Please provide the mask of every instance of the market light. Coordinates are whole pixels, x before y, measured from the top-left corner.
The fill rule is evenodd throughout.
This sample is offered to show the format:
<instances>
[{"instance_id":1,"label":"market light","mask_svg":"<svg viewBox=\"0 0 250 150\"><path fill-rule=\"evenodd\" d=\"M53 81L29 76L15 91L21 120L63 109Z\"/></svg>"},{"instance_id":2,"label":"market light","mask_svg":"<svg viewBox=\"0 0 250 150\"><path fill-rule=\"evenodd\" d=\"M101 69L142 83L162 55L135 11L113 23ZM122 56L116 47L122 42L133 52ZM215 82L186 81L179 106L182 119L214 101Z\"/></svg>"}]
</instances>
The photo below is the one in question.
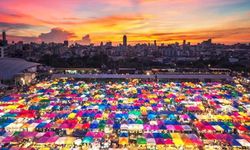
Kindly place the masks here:
<instances>
[{"instance_id":1,"label":"market light","mask_svg":"<svg viewBox=\"0 0 250 150\"><path fill-rule=\"evenodd\" d=\"M245 124L248 120L249 112L249 92L242 92L240 89L244 87L240 84L235 85L217 82L165 82L143 81L139 80L136 84L134 80L113 82L109 81L93 82L77 81L73 79L56 79L51 81L45 81L31 86L27 92L8 94L0 98L1 118L0 124L4 132L16 133L14 134L2 134L0 145L4 142L8 143L17 138L22 142L24 138L34 137L40 137L36 140L30 139L34 146L42 146L42 141L47 147L46 142L49 141L51 145L79 145L79 148L85 144L101 144L101 141L95 139L106 138L111 141L113 140L119 144L125 146L131 144L129 133L142 133L140 134L135 134L135 149L142 145L148 146L152 146L152 143L157 146L166 144L166 140L161 137L165 136L169 142L174 147L185 144L179 138L187 139L195 138L195 143L189 142L188 146L197 147L197 142L204 148L212 146L203 141L220 141L225 139L216 137L223 135L230 137L230 140L239 140L231 134L233 133L223 131L233 128L242 135L249 133L249 130ZM51 131L54 129L67 132L61 134ZM114 135L115 139L104 136L110 134ZM84 137L80 138L74 135L75 133L80 136L84 134ZM147 131L156 131L151 133ZM26 103L22 102L27 99ZM242 136L241 139L246 138Z\"/></svg>"}]
</instances>

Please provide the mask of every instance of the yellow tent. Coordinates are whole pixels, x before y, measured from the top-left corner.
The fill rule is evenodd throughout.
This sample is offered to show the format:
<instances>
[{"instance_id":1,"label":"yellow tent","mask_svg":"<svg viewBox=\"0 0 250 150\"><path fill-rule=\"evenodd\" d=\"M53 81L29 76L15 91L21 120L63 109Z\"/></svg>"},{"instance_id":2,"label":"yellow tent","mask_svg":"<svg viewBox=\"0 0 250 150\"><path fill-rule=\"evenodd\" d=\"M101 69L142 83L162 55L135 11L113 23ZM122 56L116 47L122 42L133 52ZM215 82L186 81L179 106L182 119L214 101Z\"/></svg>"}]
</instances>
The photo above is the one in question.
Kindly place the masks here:
<instances>
[{"instance_id":1,"label":"yellow tent","mask_svg":"<svg viewBox=\"0 0 250 150\"><path fill-rule=\"evenodd\" d=\"M75 118L76 114L77 113L70 113L68 116L69 119L71 119Z\"/></svg>"},{"instance_id":2,"label":"yellow tent","mask_svg":"<svg viewBox=\"0 0 250 150\"><path fill-rule=\"evenodd\" d=\"M213 125L213 128L217 129L216 130L216 131L223 132L224 130L221 126L217 125Z\"/></svg>"},{"instance_id":3,"label":"yellow tent","mask_svg":"<svg viewBox=\"0 0 250 150\"><path fill-rule=\"evenodd\" d=\"M128 138L122 137L124 138L119 138L119 144L124 145L128 144L129 142Z\"/></svg>"},{"instance_id":4,"label":"yellow tent","mask_svg":"<svg viewBox=\"0 0 250 150\"><path fill-rule=\"evenodd\" d=\"M173 139L174 144L178 147L181 146L185 145L184 144L184 141L183 143L182 139Z\"/></svg>"}]
</instances>

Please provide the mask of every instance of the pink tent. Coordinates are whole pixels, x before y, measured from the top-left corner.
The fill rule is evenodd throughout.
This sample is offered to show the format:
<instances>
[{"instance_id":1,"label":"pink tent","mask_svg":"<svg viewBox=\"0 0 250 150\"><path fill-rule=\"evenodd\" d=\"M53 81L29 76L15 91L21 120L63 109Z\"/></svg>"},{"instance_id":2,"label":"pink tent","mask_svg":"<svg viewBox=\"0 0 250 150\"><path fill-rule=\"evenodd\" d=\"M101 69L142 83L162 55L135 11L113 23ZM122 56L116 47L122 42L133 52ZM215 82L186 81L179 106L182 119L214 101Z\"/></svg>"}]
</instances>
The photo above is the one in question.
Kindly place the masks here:
<instances>
[{"instance_id":1,"label":"pink tent","mask_svg":"<svg viewBox=\"0 0 250 150\"><path fill-rule=\"evenodd\" d=\"M210 125L206 125L203 129L203 130L216 131L216 129L212 128L214 127Z\"/></svg>"},{"instance_id":2,"label":"pink tent","mask_svg":"<svg viewBox=\"0 0 250 150\"><path fill-rule=\"evenodd\" d=\"M159 130L158 125L150 125L150 129L153 130L158 130L158 128Z\"/></svg>"},{"instance_id":3,"label":"pink tent","mask_svg":"<svg viewBox=\"0 0 250 150\"><path fill-rule=\"evenodd\" d=\"M50 137L47 141L47 143L55 143L59 137L60 136L52 136L54 137Z\"/></svg>"},{"instance_id":4,"label":"pink tent","mask_svg":"<svg viewBox=\"0 0 250 150\"><path fill-rule=\"evenodd\" d=\"M144 137L147 138L154 138L152 133L148 133L144 134Z\"/></svg>"},{"instance_id":5,"label":"pink tent","mask_svg":"<svg viewBox=\"0 0 250 150\"><path fill-rule=\"evenodd\" d=\"M35 123L40 123L44 121L41 119L37 120L36 119Z\"/></svg>"},{"instance_id":6,"label":"pink tent","mask_svg":"<svg viewBox=\"0 0 250 150\"><path fill-rule=\"evenodd\" d=\"M38 132L32 132L24 131L20 133L20 137L21 136L25 138L34 138L37 133Z\"/></svg>"},{"instance_id":7,"label":"pink tent","mask_svg":"<svg viewBox=\"0 0 250 150\"><path fill-rule=\"evenodd\" d=\"M85 111L80 110L82 111L77 112L76 116L78 117L82 117L82 116L84 112Z\"/></svg>"},{"instance_id":8,"label":"pink tent","mask_svg":"<svg viewBox=\"0 0 250 150\"><path fill-rule=\"evenodd\" d=\"M72 129L76 126L77 122L77 120L73 119L71 120L66 120L62 123L60 127L63 128L68 128Z\"/></svg>"},{"instance_id":9,"label":"pink tent","mask_svg":"<svg viewBox=\"0 0 250 150\"><path fill-rule=\"evenodd\" d=\"M181 118L186 120L191 118L186 114L182 114L184 115L181 115Z\"/></svg>"},{"instance_id":10,"label":"pink tent","mask_svg":"<svg viewBox=\"0 0 250 150\"><path fill-rule=\"evenodd\" d=\"M209 133L205 133L204 136L206 139L211 140L215 140L216 138L214 134Z\"/></svg>"},{"instance_id":11,"label":"pink tent","mask_svg":"<svg viewBox=\"0 0 250 150\"><path fill-rule=\"evenodd\" d=\"M75 97L72 99L79 101L83 101L83 98L81 97Z\"/></svg>"},{"instance_id":12,"label":"pink tent","mask_svg":"<svg viewBox=\"0 0 250 150\"><path fill-rule=\"evenodd\" d=\"M164 139L164 143L167 145L173 145L174 144L172 140L173 139Z\"/></svg>"},{"instance_id":13,"label":"pink tent","mask_svg":"<svg viewBox=\"0 0 250 150\"><path fill-rule=\"evenodd\" d=\"M15 136L9 136L5 137L2 141L2 143L9 143L15 140L14 137Z\"/></svg>"},{"instance_id":14,"label":"pink tent","mask_svg":"<svg viewBox=\"0 0 250 150\"><path fill-rule=\"evenodd\" d=\"M46 113L43 117L52 118L54 118L58 115L55 113Z\"/></svg>"},{"instance_id":15,"label":"pink tent","mask_svg":"<svg viewBox=\"0 0 250 150\"><path fill-rule=\"evenodd\" d=\"M145 124L143 125L145 130L150 130L151 128L152 127L148 124Z\"/></svg>"},{"instance_id":16,"label":"pink tent","mask_svg":"<svg viewBox=\"0 0 250 150\"><path fill-rule=\"evenodd\" d=\"M85 136L92 137L94 137L95 133L91 131L88 131Z\"/></svg>"},{"instance_id":17,"label":"pink tent","mask_svg":"<svg viewBox=\"0 0 250 150\"><path fill-rule=\"evenodd\" d=\"M104 137L105 133L104 135L104 132L95 132L94 135L95 140L96 139L100 139L100 138Z\"/></svg>"},{"instance_id":18,"label":"pink tent","mask_svg":"<svg viewBox=\"0 0 250 150\"><path fill-rule=\"evenodd\" d=\"M191 111L200 111L200 108L197 106L190 106L186 108L188 109L186 110Z\"/></svg>"},{"instance_id":19,"label":"pink tent","mask_svg":"<svg viewBox=\"0 0 250 150\"><path fill-rule=\"evenodd\" d=\"M181 125L174 125L175 131L183 131L184 130Z\"/></svg>"},{"instance_id":20,"label":"pink tent","mask_svg":"<svg viewBox=\"0 0 250 150\"><path fill-rule=\"evenodd\" d=\"M16 98L22 97L21 96L21 94L12 94L9 96Z\"/></svg>"},{"instance_id":21,"label":"pink tent","mask_svg":"<svg viewBox=\"0 0 250 150\"><path fill-rule=\"evenodd\" d=\"M165 123L161 120L157 120L157 124L159 125L163 125Z\"/></svg>"},{"instance_id":22,"label":"pink tent","mask_svg":"<svg viewBox=\"0 0 250 150\"><path fill-rule=\"evenodd\" d=\"M115 113L110 113L108 117L109 118L114 118L115 117Z\"/></svg>"},{"instance_id":23,"label":"pink tent","mask_svg":"<svg viewBox=\"0 0 250 150\"><path fill-rule=\"evenodd\" d=\"M170 131L174 131L175 129L174 125L166 125L167 130Z\"/></svg>"},{"instance_id":24,"label":"pink tent","mask_svg":"<svg viewBox=\"0 0 250 150\"><path fill-rule=\"evenodd\" d=\"M40 143L46 143L48 141L49 137L46 137L44 136L40 138L35 142Z\"/></svg>"},{"instance_id":25,"label":"pink tent","mask_svg":"<svg viewBox=\"0 0 250 150\"><path fill-rule=\"evenodd\" d=\"M15 98L13 99L12 99L8 102L18 102L20 100Z\"/></svg>"},{"instance_id":26,"label":"pink tent","mask_svg":"<svg viewBox=\"0 0 250 150\"><path fill-rule=\"evenodd\" d=\"M155 141L157 145L162 145L166 144L166 140L165 142L163 138L156 138Z\"/></svg>"},{"instance_id":27,"label":"pink tent","mask_svg":"<svg viewBox=\"0 0 250 150\"><path fill-rule=\"evenodd\" d=\"M117 106L111 106L110 110L111 109L113 111L117 110Z\"/></svg>"},{"instance_id":28,"label":"pink tent","mask_svg":"<svg viewBox=\"0 0 250 150\"><path fill-rule=\"evenodd\" d=\"M55 135L55 132L51 131L49 131L45 133L44 136L49 137L51 137Z\"/></svg>"},{"instance_id":29,"label":"pink tent","mask_svg":"<svg viewBox=\"0 0 250 150\"><path fill-rule=\"evenodd\" d=\"M95 118L101 118L102 117L102 113L97 113L95 116Z\"/></svg>"},{"instance_id":30,"label":"pink tent","mask_svg":"<svg viewBox=\"0 0 250 150\"><path fill-rule=\"evenodd\" d=\"M44 128L51 128L52 127L52 123L47 123Z\"/></svg>"}]
</instances>

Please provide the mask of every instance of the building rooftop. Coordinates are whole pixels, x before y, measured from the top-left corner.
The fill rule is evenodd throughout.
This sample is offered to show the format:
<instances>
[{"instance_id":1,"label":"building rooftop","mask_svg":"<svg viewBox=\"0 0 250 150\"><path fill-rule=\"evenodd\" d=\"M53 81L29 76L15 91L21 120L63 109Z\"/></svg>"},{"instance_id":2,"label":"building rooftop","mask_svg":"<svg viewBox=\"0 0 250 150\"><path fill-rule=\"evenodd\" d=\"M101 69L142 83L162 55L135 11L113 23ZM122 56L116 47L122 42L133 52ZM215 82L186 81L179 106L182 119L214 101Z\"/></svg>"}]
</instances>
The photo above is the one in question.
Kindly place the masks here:
<instances>
[{"instance_id":1,"label":"building rooftop","mask_svg":"<svg viewBox=\"0 0 250 150\"><path fill-rule=\"evenodd\" d=\"M8 80L12 79L15 75L22 72L27 69L40 65L39 63L29 62L23 59L15 58L0 58L0 80Z\"/></svg>"}]
</instances>

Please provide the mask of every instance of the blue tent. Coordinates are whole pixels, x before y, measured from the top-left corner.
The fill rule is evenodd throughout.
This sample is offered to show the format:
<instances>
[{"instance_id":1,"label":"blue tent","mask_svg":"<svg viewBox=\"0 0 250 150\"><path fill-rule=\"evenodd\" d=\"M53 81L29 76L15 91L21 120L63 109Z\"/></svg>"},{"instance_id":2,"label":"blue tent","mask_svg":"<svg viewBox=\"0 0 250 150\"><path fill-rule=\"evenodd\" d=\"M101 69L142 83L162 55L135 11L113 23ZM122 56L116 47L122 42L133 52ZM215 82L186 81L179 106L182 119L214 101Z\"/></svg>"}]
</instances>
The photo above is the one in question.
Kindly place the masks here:
<instances>
[{"instance_id":1,"label":"blue tent","mask_svg":"<svg viewBox=\"0 0 250 150\"><path fill-rule=\"evenodd\" d=\"M2 136L7 132L3 130L4 131L0 131L0 136Z\"/></svg>"},{"instance_id":2,"label":"blue tent","mask_svg":"<svg viewBox=\"0 0 250 150\"><path fill-rule=\"evenodd\" d=\"M153 133L153 137L156 138L163 138L162 134L157 132L158 133Z\"/></svg>"},{"instance_id":3,"label":"blue tent","mask_svg":"<svg viewBox=\"0 0 250 150\"><path fill-rule=\"evenodd\" d=\"M241 146L241 144L237 141L234 139L231 141L231 145L234 146Z\"/></svg>"},{"instance_id":4,"label":"blue tent","mask_svg":"<svg viewBox=\"0 0 250 150\"><path fill-rule=\"evenodd\" d=\"M97 129L99 127L99 123L97 121L93 121L90 125L90 128L93 129Z\"/></svg>"},{"instance_id":5,"label":"blue tent","mask_svg":"<svg viewBox=\"0 0 250 150\"><path fill-rule=\"evenodd\" d=\"M193 120L198 119L193 115L195 114L189 113L188 112L188 116L189 116L191 120Z\"/></svg>"},{"instance_id":6,"label":"blue tent","mask_svg":"<svg viewBox=\"0 0 250 150\"><path fill-rule=\"evenodd\" d=\"M166 130L166 126L164 125L159 125L159 129L164 130Z\"/></svg>"},{"instance_id":7,"label":"blue tent","mask_svg":"<svg viewBox=\"0 0 250 150\"><path fill-rule=\"evenodd\" d=\"M176 118L175 114L171 113L173 114L169 114L168 117L168 118L172 120L176 120Z\"/></svg>"},{"instance_id":8,"label":"blue tent","mask_svg":"<svg viewBox=\"0 0 250 150\"><path fill-rule=\"evenodd\" d=\"M60 106L58 105L56 105L52 107L52 109L53 111L61 109L60 108Z\"/></svg>"},{"instance_id":9,"label":"blue tent","mask_svg":"<svg viewBox=\"0 0 250 150\"><path fill-rule=\"evenodd\" d=\"M113 129L117 130L120 129L121 124L117 123L114 123L113 125Z\"/></svg>"},{"instance_id":10,"label":"blue tent","mask_svg":"<svg viewBox=\"0 0 250 150\"><path fill-rule=\"evenodd\" d=\"M147 117L149 119L154 119L158 116L157 115L153 113L149 113Z\"/></svg>"},{"instance_id":11,"label":"blue tent","mask_svg":"<svg viewBox=\"0 0 250 150\"><path fill-rule=\"evenodd\" d=\"M128 122L128 124L135 124L135 120L129 119Z\"/></svg>"},{"instance_id":12,"label":"blue tent","mask_svg":"<svg viewBox=\"0 0 250 150\"><path fill-rule=\"evenodd\" d=\"M120 137L128 137L129 136L128 132L121 132L119 136Z\"/></svg>"},{"instance_id":13,"label":"blue tent","mask_svg":"<svg viewBox=\"0 0 250 150\"><path fill-rule=\"evenodd\" d=\"M180 125L180 123L176 120L164 120L164 124L167 125Z\"/></svg>"},{"instance_id":14,"label":"blue tent","mask_svg":"<svg viewBox=\"0 0 250 150\"><path fill-rule=\"evenodd\" d=\"M46 125L46 123L41 123L37 125L36 128L44 128Z\"/></svg>"},{"instance_id":15,"label":"blue tent","mask_svg":"<svg viewBox=\"0 0 250 150\"><path fill-rule=\"evenodd\" d=\"M6 96L0 99L2 100L0 101L7 102L13 99L13 98L9 96Z\"/></svg>"}]
</instances>

